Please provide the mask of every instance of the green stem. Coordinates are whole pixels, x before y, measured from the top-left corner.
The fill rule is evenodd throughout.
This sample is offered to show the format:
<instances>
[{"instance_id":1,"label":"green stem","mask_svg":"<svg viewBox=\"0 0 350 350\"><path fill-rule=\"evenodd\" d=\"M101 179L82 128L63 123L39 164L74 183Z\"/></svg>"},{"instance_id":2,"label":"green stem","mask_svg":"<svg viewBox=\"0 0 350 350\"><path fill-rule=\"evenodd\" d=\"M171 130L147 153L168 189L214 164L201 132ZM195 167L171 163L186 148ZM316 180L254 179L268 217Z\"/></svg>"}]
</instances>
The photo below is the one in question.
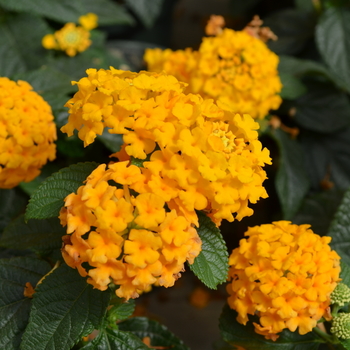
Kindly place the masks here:
<instances>
[{"instance_id":1,"label":"green stem","mask_svg":"<svg viewBox=\"0 0 350 350\"><path fill-rule=\"evenodd\" d=\"M330 345L339 343L338 339L335 338L335 337L328 334L322 331L320 328L316 327L312 329L316 334L328 344ZM332 347L329 347L333 349L334 349L333 345Z\"/></svg>"},{"instance_id":2,"label":"green stem","mask_svg":"<svg viewBox=\"0 0 350 350\"><path fill-rule=\"evenodd\" d=\"M336 317L338 312L341 307L337 304L334 304L332 308L331 314L333 318Z\"/></svg>"}]
</instances>

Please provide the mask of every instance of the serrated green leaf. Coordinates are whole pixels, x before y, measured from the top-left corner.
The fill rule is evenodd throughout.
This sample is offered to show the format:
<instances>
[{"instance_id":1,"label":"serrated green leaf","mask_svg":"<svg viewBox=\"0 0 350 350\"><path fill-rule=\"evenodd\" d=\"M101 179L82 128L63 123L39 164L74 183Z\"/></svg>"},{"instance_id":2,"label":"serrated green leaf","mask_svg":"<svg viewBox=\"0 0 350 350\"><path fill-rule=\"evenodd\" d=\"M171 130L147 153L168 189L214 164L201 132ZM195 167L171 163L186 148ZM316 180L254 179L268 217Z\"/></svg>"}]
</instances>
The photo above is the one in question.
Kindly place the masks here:
<instances>
[{"instance_id":1,"label":"serrated green leaf","mask_svg":"<svg viewBox=\"0 0 350 350\"><path fill-rule=\"evenodd\" d=\"M312 332L300 336L298 332L293 332L293 333L286 329L279 334L279 338L275 341L265 339L264 336L257 334L254 330L253 322L248 322L247 325L243 325L237 322L236 318L237 316L237 312L229 308L226 304L225 306L219 320L219 326L223 339L227 342L233 345L238 345L250 350L269 350L273 349L278 350L317 350L320 344L325 342Z\"/></svg>"},{"instance_id":2,"label":"serrated green leaf","mask_svg":"<svg viewBox=\"0 0 350 350\"><path fill-rule=\"evenodd\" d=\"M87 284L86 280L79 275L77 271L65 265L61 265L45 278L37 288L33 298L32 309L30 315L29 323L23 335L21 347L22 350L69 350L78 341L84 336L99 328L103 320L109 302L110 296L109 289L103 292L93 288L91 285Z\"/></svg>"},{"instance_id":3,"label":"serrated green leaf","mask_svg":"<svg viewBox=\"0 0 350 350\"><path fill-rule=\"evenodd\" d=\"M142 340L145 337L149 337L151 341L151 346L168 348L174 350L189 350L189 348L177 337L164 326L157 322L149 319L145 317L135 317L126 320L118 324L120 331L127 331L132 333Z\"/></svg>"},{"instance_id":4,"label":"serrated green leaf","mask_svg":"<svg viewBox=\"0 0 350 350\"><path fill-rule=\"evenodd\" d=\"M283 86L280 95L283 99L288 99L293 100L299 97L307 92L307 89L305 85L297 78L292 75L293 74L280 73L280 78Z\"/></svg>"},{"instance_id":5,"label":"serrated green leaf","mask_svg":"<svg viewBox=\"0 0 350 350\"><path fill-rule=\"evenodd\" d=\"M0 260L0 283L1 287L0 302L0 348L5 350L18 350L21 341L21 337L29 319L29 314L31 306L31 300L23 295L27 281L34 287L41 278L50 270L50 266L47 262L37 259L29 257L15 257L17 258L5 259Z\"/></svg>"},{"instance_id":6,"label":"serrated green leaf","mask_svg":"<svg viewBox=\"0 0 350 350\"><path fill-rule=\"evenodd\" d=\"M332 222L329 230L328 235L332 237L331 247L337 251L340 250L344 252L350 257L350 188L345 194L343 198L342 202L337 211Z\"/></svg>"},{"instance_id":7,"label":"serrated green leaf","mask_svg":"<svg viewBox=\"0 0 350 350\"><path fill-rule=\"evenodd\" d=\"M151 1L145 0L125 0L126 5L132 9L139 18L143 24L147 27L151 27L154 23L161 11L162 5L164 0L155 0Z\"/></svg>"},{"instance_id":8,"label":"serrated green leaf","mask_svg":"<svg viewBox=\"0 0 350 350\"><path fill-rule=\"evenodd\" d=\"M328 234L329 227L332 220L340 204L344 194L344 192L339 190L334 189L319 193L308 196L303 202L301 207L297 214L293 219L293 223L298 225L305 224L310 224L313 231L318 234L322 236Z\"/></svg>"},{"instance_id":9,"label":"serrated green leaf","mask_svg":"<svg viewBox=\"0 0 350 350\"><path fill-rule=\"evenodd\" d=\"M49 28L45 22L41 18L27 14L21 14L19 15L10 15L6 16L6 20L0 23L0 76L11 76L15 74L24 72L29 69L34 69L39 67L44 61L46 52L41 43L42 37L49 32Z\"/></svg>"},{"instance_id":10,"label":"serrated green leaf","mask_svg":"<svg viewBox=\"0 0 350 350\"><path fill-rule=\"evenodd\" d=\"M211 219L201 212L197 212L199 220L199 227L197 231L202 241L202 249L192 265L189 265L194 274L209 288L216 289L218 284L224 283L226 281L228 273L228 253L226 245L219 230L211 220Z\"/></svg>"},{"instance_id":11,"label":"serrated green leaf","mask_svg":"<svg viewBox=\"0 0 350 350\"><path fill-rule=\"evenodd\" d=\"M350 102L346 92L341 91L332 84L318 81L314 81L306 84L308 92L296 100L295 109L296 107L295 119L297 123L306 129L322 133L331 133L346 128L350 123Z\"/></svg>"},{"instance_id":12,"label":"serrated green leaf","mask_svg":"<svg viewBox=\"0 0 350 350\"><path fill-rule=\"evenodd\" d=\"M79 163L62 169L45 180L31 197L25 215L25 219L42 219L54 217L58 217L60 209L61 209L64 203L64 198L69 194L76 191L83 183L87 176L99 165L94 162L87 162L85 163Z\"/></svg>"},{"instance_id":13,"label":"serrated green leaf","mask_svg":"<svg viewBox=\"0 0 350 350\"><path fill-rule=\"evenodd\" d=\"M0 238L0 246L8 248L23 250L30 249L41 254L45 254L55 249L59 249L62 244L62 236L65 235L65 229L61 226L58 218L53 218L41 220L31 219L26 223L24 219L24 215L21 215L20 217L10 223L6 228Z\"/></svg>"},{"instance_id":14,"label":"serrated green leaf","mask_svg":"<svg viewBox=\"0 0 350 350\"><path fill-rule=\"evenodd\" d=\"M109 323L111 323L115 324L115 322L124 320L131 316L133 313L135 309L135 303L133 299L127 300L129 301L123 301L125 300L121 299L116 303L115 303L111 309L109 309L108 313L108 317Z\"/></svg>"},{"instance_id":15,"label":"serrated green leaf","mask_svg":"<svg viewBox=\"0 0 350 350\"><path fill-rule=\"evenodd\" d=\"M91 342L79 349L83 350L142 350L149 350L149 348L136 336L129 332L125 332L117 330L105 329L100 333L98 337Z\"/></svg>"},{"instance_id":16,"label":"serrated green leaf","mask_svg":"<svg viewBox=\"0 0 350 350\"><path fill-rule=\"evenodd\" d=\"M345 89L350 93L350 38L348 34L350 30L350 11L344 8L338 8L332 7L323 11L316 28L316 41L320 52L325 62L328 64L329 68L335 75Z\"/></svg>"},{"instance_id":17,"label":"serrated green leaf","mask_svg":"<svg viewBox=\"0 0 350 350\"><path fill-rule=\"evenodd\" d=\"M290 136L280 129L272 131L272 136L277 140L280 150L280 162L275 184L278 196L282 206L284 219L290 220L296 213L300 207L303 200L309 189L310 184L304 168L303 157L303 152L297 141L290 138Z\"/></svg>"}]
</instances>

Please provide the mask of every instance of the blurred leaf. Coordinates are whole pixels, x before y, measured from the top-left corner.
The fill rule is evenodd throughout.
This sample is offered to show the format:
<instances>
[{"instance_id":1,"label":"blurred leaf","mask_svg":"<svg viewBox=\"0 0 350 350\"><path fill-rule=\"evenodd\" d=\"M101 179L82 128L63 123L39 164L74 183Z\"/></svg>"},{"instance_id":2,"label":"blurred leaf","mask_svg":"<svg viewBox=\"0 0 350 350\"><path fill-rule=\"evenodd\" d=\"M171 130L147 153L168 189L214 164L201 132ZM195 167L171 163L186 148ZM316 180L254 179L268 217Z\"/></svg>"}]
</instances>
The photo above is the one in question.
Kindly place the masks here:
<instances>
[{"instance_id":1,"label":"blurred leaf","mask_svg":"<svg viewBox=\"0 0 350 350\"><path fill-rule=\"evenodd\" d=\"M284 73L280 73L280 78L283 86L280 94L283 99L288 99L293 100L299 97L307 92L307 88L306 87L299 79L295 77L291 74Z\"/></svg>"},{"instance_id":2,"label":"blurred leaf","mask_svg":"<svg viewBox=\"0 0 350 350\"><path fill-rule=\"evenodd\" d=\"M350 189L348 189L345 194L343 198L342 202L337 211L332 222L329 230L328 235L332 237L332 241L331 244L332 248L338 251L338 249L344 251L350 258Z\"/></svg>"},{"instance_id":3,"label":"blurred leaf","mask_svg":"<svg viewBox=\"0 0 350 350\"><path fill-rule=\"evenodd\" d=\"M105 128L102 135L98 135L97 138L99 140L111 151L114 153L120 151L123 141L122 135L109 133L107 128Z\"/></svg>"},{"instance_id":4,"label":"blurred leaf","mask_svg":"<svg viewBox=\"0 0 350 350\"><path fill-rule=\"evenodd\" d=\"M80 350L138 350L149 350L149 347L145 345L142 341L130 332L125 332L117 330L107 329L102 330L97 337L89 343L81 348Z\"/></svg>"},{"instance_id":5,"label":"blurred leaf","mask_svg":"<svg viewBox=\"0 0 350 350\"><path fill-rule=\"evenodd\" d=\"M271 134L276 140L280 149L280 161L275 184L278 196L282 206L283 215L284 219L290 220L296 213L300 207L303 200L309 189L309 180L304 169L303 156L303 151L297 141L290 138L290 136L280 129L271 130Z\"/></svg>"},{"instance_id":6,"label":"blurred leaf","mask_svg":"<svg viewBox=\"0 0 350 350\"><path fill-rule=\"evenodd\" d=\"M45 35L49 32L49 28L45 22L45 21L38 17L27 14L21 14L19 15L7 15L6 20L0 22L0 76L11 76L14 74L22 73L29 69L34 69L39 67L44 62L46 51L42 46L41 41L44 35ZM1 5L4 0L0 0L0 5Z\"/></svg>"},{"instance_id":7,"label":"blurred leaf","mask_svg":"<svg viewBox=\"0 0 350 350\"><path fill-rule=\"evenodd\" d=\"M315 10L313 3L313 0L294 0L296 8L300 10L307 11L307 12L311 12Z\"/></svg>"},{"instance_id":8,"label":"blurred leaf","mask_svg":"<svg viewBox=\"0 0 350 350\"><path fill-rule=\"evenodd\" d=\"M0 238L0 246L15 249L24 249L22 250L30 249L37 252L46 254L54 249L59 249L62 244L62 236L66 234L65 229L61 226L58 218L53 218L41 220L31 219L26 223L22 214L21 216L9 224L4 231L2 236Z\"/></svg>"},{"instance_id":9,"label":"blurred leaf","mask_svg":"<svg viewBox=\"0 0 350 350\"><path fill-rule=\"evenodd\" d=\"M338 89L331 84L318 81L313 81L306 84L308 91L307 93L297 99L295 104L296 110L295 119L298 124L307 129L323 133L331 133L345 128L350 125L350 102L348 96L343 92Z\"/></svg>"},{"instance_id":10,"label":"blurred leaf","mask_svg":"<svg viewBox=\"0 0 350 350\"><path fill-rule=\"evenodd\" d=\"M333 182L338 189L347 189L350 185L350 127L341 131L335 133L324 135L316 133L310 132L301 133L300 138L301 143L304 150L305 167L312 185L315 189L319 190L322 181L327 180Z\"/></svg>"},{"instance_id":11,"label":"blurred leaf","mask_svg":"<svg viewBox=\"0 0 350 350\"><path fill-rule=\"evenodd\" d=\"M86 336L94 330L99 328L101 324L109 302L110 294L109 290L102 291L95 289L82 278L75 269L70 268L66 265L61 265L45 277L45 278L37 288L33 300L32 309L30 315L29 323L22 338L21 350L26 350L69 350L78 341L84 336Z\"/></svg>"},{"instance_id":12,"label":"blurred leaf","mask_svg":"<svg viewBox=\"0 0 350 350\"><path fill-rule=\"evenodd\" d=\"M330 70L336 75L339 81L343 82L343 87L350 93L350 39L349 35L350 27L350 13L347 9L333 8L329 8L322 13L316 28L316 41L320 52L323 58L328 65Z\"/></svg>"},{"instance_id":13,"label":"blurred leaf","mask_svg":"<svg viewBox=\"0 0 350 350\"><path fill-rule=\"evenodd\" d=\"M189 348L177 337L164 326L157 322L149 319L145 317L133 317L122 322L118 324L120 330L122 331L129 332L135 335L139 338L142 339L146 337L149 337L151 341L151 347L161 347L165 349L180 350L189 350Z\"/></svg>"},{"instance_id":14,"label":"blurred leaf","mask_svg":"<svg viewBox=\"0 0 350 350\"><path fill-rule=\"evenodd\" d=\"M238 345L250 350L273 350L271 349L280 350L317 350L320 344L324 341L317 337L315 333L311 332L300 336L298 332L291 332L286 329L279 333L279 337L276 341L266 340L264 336L257 334L254 330L253 322L248 322L247 325L243 325L237 322L236 318L238 314L227 305L225 306L219 320L219 326L223 339L227 342L233 345Z\"/></svg>"},{"instance_id":15,"label":"blurred leaf","mask_svg":"<svg viewBox=\"0 0 350 350\"><path fill-rule=\"evenodd\" d=\"M141 21L146 27L150 27L153 25L161 11L163 2L165 0L151 0L153 1L145 0L124 0L126 5L136 14Z\"/></svg>"},{"instance_id":16,"label":"blurred leaf","mask_svg":"<svg viewBox=\"0 0 350 350\"><path fill-rule=\"evenodd\" d=\"M25 285L28 281L34 288L37 283L50 269L50 265L46 262L35 258L25 257L18 257L9 259L0 259L0 277L1 285L0 308L0 348L5 350L18 350L20 345L22 335L28 322L31 305L31 299L24 296Z\"/></svg>"},{"instance_id":17,"label":"blurred leaf","mask_svg":"<svg viewBox=\"0 0 350 350\"><path fill-rule=\"evenodd\" d=\"M76 191L83 183L83 182L87 177L99 164L92 162L87 162L85 163L78 163L62 169L45 180L31 197L26 210L25 219L43 219L53 217L58 217L60 209L64 206L64 198L69 194Z\"/></svg>"},{"instance_id":18,"label":"blurred leaf","mask_svg":"<svg viewBox=\"0 0 350 350\"><path fill-rule=\"evenodd\" d=\"M203 212L197 212L199 220L199 227L197 230L198 234L202 241L202 249L199 255L195 259L194 263L189 267L199 279L209 288L216 289L218 284L224 283L226 281L228 273L228 253L227 248L220 231L210 218L206 216Z\"/></svg>"},{"instance_id":19,"label":"blurred leaf","mask_svg":"<svg viewBox=\"0 0 350 350\"><path fill-rule=\"evenodd\" d=\"M44 16L62 23L72 22L77 23L80 16L92 11L99 16L99 25L112 24L133 24L133 19L125 10L122 6L107 0L99 0L98 2L91 0L76 0L72 1L68 0L0 0L0 6L11 11L32 13L37 15Z\"/></svg>"},{"instance_id":20,"label":"blurred leaf","mask_svg":"<svg viewBox=\"0 0 350 350\"><path fill-rule=\"evenodd\" d=\"M344 339L346 340L342 339L339 339L339 340L341 344L345 349L350 350L350 340L348 339Z\"/></svg>"},{"instance_id":21,"label":"blurred leaf","mask_svg":"<svg viewBox=\"0 0 350 350\"><path fill-rule=\"evenodd\" d=\"M324 191L320 193L314 194L306 198L305 199L300 209L296 215L293 219L293 223L298 225L305 224L310 224L313 231L318 234L322 236L328 234L329 227L334 215L340 204L344 194L343 191L334 189L332 190Z\"/></svg>"},{"instance_id":22,"label":"blurred leaf","mask_svg":"<svg viewBox=\"0 0 350 350\"><path fill-rule=\"evenodd\" d=\"M264 19L264 26L268 26L278 37L278 41L270 41L268 45L270 49L278 54L295 54L300 52L305 46L309 39L313 37L314 33L315 19L313 15L304 11L295 9L285 9L280 11L279 11Z\"/></svg>"}]
</instances>

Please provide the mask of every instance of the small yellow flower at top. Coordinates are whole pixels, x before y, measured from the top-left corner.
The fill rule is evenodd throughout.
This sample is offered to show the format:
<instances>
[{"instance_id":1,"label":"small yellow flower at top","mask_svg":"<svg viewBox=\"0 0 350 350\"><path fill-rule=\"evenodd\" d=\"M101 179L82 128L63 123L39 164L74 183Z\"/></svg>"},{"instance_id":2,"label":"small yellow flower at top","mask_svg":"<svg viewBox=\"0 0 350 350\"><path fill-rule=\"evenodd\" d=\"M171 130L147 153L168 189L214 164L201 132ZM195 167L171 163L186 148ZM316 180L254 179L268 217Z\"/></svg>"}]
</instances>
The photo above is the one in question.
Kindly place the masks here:
<instances>
[{"instance_id":1,"label":"small yellow flower at top","mask_svg":"<svg viewBox=\"0 0 350 350\"><path fill-rule=\"evenodd\" d=\"M254 323L256 333L264 335L266 339L276 340L283 329L287 328L293 333L297 328L300 334L305 334L312 331L318 320L327 315L327 310L331 302L331 294L340 280L340 257L329 245L331 237L320 237L311 230L309 225L294 225L287 221L280 221L249 228L245 234L248 238L242 239L238 248L234 249L229 259L230 268L229 275L231 281L227 288L229 294L228 305L238 313L237 321L245 325L248 321L248 315L258 315L260 323Z\"/></svg>"},{"instance_id":2,"label":"small yellow flower at top","mask_svg":"<svg viewBox=\"0 0 350 350\"><path fill-rule=\"evenodd\" d=\"M90 31L98 26L98 17L96 14L92 13L89 13L85 15L79 17L79 24L85 29L89 31Z\"/></svg>"}]
</instances>

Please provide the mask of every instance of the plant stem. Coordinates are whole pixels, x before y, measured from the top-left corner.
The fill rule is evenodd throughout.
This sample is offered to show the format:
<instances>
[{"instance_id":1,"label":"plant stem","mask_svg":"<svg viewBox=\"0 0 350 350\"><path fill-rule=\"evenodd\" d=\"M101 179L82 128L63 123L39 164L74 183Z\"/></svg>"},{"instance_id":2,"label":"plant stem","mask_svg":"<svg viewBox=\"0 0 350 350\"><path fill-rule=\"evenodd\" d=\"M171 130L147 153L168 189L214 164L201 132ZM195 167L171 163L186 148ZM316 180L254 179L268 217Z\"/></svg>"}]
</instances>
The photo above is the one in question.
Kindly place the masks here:
<instances>
[{"instance_id":1,"label":"plant stem","mask_svg":"<svg viewBox=\"0 0 350 350\"><path fill-rule=\"evenodd\" d=\"M322 331L320 328L316 327L312 329L321 339L325 340L325 341L331 349L335 349L332 344L337 344L338 342L338 341L335 337L328 334Z\"/></svg>"}]
</instances>

